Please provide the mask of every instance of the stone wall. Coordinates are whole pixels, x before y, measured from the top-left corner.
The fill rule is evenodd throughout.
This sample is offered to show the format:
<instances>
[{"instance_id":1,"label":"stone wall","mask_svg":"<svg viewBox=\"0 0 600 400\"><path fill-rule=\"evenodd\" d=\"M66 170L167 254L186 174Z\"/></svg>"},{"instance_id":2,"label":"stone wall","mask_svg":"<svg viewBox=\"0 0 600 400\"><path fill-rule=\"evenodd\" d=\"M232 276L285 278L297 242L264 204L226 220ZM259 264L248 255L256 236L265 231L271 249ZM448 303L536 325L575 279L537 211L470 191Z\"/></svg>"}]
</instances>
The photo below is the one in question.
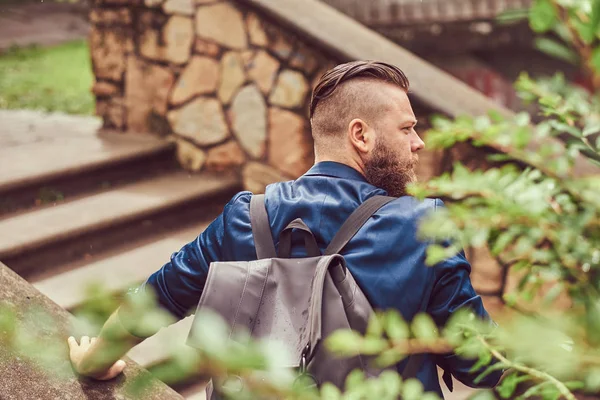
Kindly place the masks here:
<instances>
[{"instance_id":1,"label":"stone wall","mask_svg":"<svg viewBox=\"0 0 600 400\"><path fill-rule=\"evenodd\" d=\"M233 1L191 0L96 0L90 15L92 23L91 50L96 82L93 90L97 98L97 114L103 118L105 128L137 133L151 133L168 137L177 143L177 155L182 165L190 171L236 169L240 171L247 189L260 193L268 183L299 176L313 164L313 146L308 123L308 105L313 84L336 60L259 13Z\"/></svg>"}]
</instances>

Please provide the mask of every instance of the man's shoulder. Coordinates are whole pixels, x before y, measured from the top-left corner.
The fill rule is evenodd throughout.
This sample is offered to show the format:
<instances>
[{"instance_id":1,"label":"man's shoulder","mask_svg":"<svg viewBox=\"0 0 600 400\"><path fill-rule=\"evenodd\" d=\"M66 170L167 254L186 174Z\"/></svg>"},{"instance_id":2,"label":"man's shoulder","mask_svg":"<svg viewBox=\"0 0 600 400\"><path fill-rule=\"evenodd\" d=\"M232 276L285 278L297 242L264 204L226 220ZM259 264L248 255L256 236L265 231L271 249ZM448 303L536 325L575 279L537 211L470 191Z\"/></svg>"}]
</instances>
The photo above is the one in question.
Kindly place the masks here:
<instances>
[{"instance_id":1,"label":"man's shoulder","mask_svg":"<svg viewBox=\"0 0 600 400\"><path fill-rule=\"evenodd\" d=\"M384 214L405 215L409 215L418 216L438 209L444 207L443 200L436 198L426 198L421 200L411 196L404 196L395 199L381 208L379 212Z\"/></svg>"},{"instance_id":2,"label":"man's shoulder","mask_svg":"<svg viewBox=\"0 0 600 400\"><path fill-rule=\"evenodd\" d=\"M375 220L379 220L384 226L410 228L417 229L420 221L443 206L443 202L439 199L433 198L426 198L422 200L409 196L403 196L392 201L381 208L375 213Z\"/></svg>"},{"instance_id":3,"label":"man's shoulder","mask_svg":"<svg viewBox=\"0 0 600 400\"><path fill-rule=\"evenodd\" d=\"M405 196L394 199L375 213L387 219L419 219L429 213L444 207L443 201L438 198L426 198L421 200L411 196ZM234 195L224 208L225 213L249 213L250 201L255 194L249 191L240 191ZM286 197L289 191L291 182L279 182L269 185L266 190L267 204L280 197Z\"/></svg>"},{"instance_id":4,"label":"man's shoulder","mask_svg":"<svg viewBox=\"0 0 600 400\"><path fill-rule=\"evenodd\" d=\"M253 195L252 192L246 191L240 191L233 196L226 204L223 210L223 214L225 218L231 215L238 215L241 213L245 213L249 212L249 207L250 201Z\"/></svg>"}]
</instances>

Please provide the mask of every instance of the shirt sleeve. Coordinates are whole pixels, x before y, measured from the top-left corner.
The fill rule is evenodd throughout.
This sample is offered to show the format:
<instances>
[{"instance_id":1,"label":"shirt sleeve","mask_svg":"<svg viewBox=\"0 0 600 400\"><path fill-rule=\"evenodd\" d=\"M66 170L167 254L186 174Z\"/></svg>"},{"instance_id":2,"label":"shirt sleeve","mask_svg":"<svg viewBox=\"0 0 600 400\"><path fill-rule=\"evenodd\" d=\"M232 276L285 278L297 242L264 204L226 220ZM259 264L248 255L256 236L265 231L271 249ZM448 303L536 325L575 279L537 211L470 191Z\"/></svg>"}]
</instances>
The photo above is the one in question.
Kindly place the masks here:
<instances>
[{"instance_id":1,"label":"shirt sleeve","mask_svg":"<svg viewBox=\"0 0 600 400\"><path fill-rule=\"evenodd\" d=\"M441 262L433 267L435 272L435 281L428 305L427 312L439 326L444 326L456 311L460 309L468 308L483 320L488 320L491 324L495 324L485 309L481 297L475 292L470 279L471 266L463 252L460 253ZM486 367L474 372L469 372L477 360L461 358L454 354L436 356L436 361L446 372L450 373L465 385L472 387L492 387L496 385L502 376L503 371L496 371L487 376L477 385L474 381L480 373L484 371ZM443 202L436 199L436 207L443 207Z\"/></svg>"},{"instance_id":2,"label":"shirt sleeve","mask_svg":"<svg viewBox=\"0 0 600 400\"><path fill-rule=\"evenodd\" d=\"M225 227L232 211L240 209L234 205L243 197L249 197L249 192L242 192L235 195L225 207L223 212L196 239L182 247L179 251L172 254L169 261L147 279L140 289L144 290L150 286L155 293L158 303L180 320L195 310L206 281L210 264L217 261L223 261L224 247Z\"/></svg>"}]
</instances>

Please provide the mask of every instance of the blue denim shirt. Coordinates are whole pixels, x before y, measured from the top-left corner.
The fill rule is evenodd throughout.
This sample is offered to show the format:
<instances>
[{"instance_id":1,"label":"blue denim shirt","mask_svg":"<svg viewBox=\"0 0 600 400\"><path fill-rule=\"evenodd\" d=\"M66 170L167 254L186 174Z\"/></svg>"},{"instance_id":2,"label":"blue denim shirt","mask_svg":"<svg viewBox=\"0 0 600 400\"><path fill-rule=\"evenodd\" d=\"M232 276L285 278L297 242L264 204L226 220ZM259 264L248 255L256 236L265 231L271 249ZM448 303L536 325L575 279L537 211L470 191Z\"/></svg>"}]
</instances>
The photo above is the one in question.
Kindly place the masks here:
<instances>
[{"instance_id":1,"label":"blue denim shirt","mask_svg":"<svg viewBox=\"0 0 600 400\"><path fill-rule=\"evenodd\" d=\"M426 266L425 259L427 244L417 239L418 220L426 213L444 205L439 199L428 199L422 202L407 196L393 201L382 208L371 218L341 252L345 258L349 269L373 306L378 309L396 309L409 321L418 313L426 311L438 325L443 325L459 307L469 307L483 318L489 318L481 299L474 290L469 277L471 266L462 253L431 267ZM170 261L148 278L146 285L151 285L157 293L159 302L177 317L182 318L194 310L199 300L211 262L220 261L248 261L256 259L249 214L250 192L241 192L234 197L210 226L193 241L171 256ZM320 162L297 180L269 185L266 190L266 205L275 242L288 222L300 217L313 232L322 252L346 219L365 200L375 195L387 195L385 191L369 184L359 172L345 165L332 162ZM502 372L493 373L476 386L473 381L476 375L468 372L475 361L465 360L453 355L427 355L417 375L426 390L441 394L436 363L468 386L490 387L496 384ZM304 256L303 241L293 241L292 256Z\"/></svg>"}]
</instances>

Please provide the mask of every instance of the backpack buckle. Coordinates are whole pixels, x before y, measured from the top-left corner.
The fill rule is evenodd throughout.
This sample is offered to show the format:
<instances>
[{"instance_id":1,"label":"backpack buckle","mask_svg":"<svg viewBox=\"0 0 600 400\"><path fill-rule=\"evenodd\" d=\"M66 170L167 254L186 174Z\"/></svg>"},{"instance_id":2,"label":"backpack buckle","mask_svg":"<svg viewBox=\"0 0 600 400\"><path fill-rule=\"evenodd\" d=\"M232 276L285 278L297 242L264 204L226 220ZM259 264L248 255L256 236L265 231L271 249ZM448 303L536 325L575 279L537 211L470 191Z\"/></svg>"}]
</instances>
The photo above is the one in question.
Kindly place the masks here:
<instances>
[{"instance_id":1,"label":"backpack buckle","mask_svg":"<svg viewBox=\"0 0 600 400\"><path fill-rule=\"evenodd\" d=\"M307 371L308 358L311 348L310 342L303 350L301 354L301 358L299 368L299 373L298 377L294 380L294 387L299 387L305 389L312 389L318 387L318 382L316 378Z\"/></svg>"},{"instance_id":2,"label":"backpack buckle","mask_svg":"<svg viewBox=\"0 0 600 400\"><path fill-rule=\"evenodd\" d=\"M301 353L300 368L300 374L305 374L307 370L307 357L310 351L310 343L308 343Z\"/></svg>"}]
</instances>

